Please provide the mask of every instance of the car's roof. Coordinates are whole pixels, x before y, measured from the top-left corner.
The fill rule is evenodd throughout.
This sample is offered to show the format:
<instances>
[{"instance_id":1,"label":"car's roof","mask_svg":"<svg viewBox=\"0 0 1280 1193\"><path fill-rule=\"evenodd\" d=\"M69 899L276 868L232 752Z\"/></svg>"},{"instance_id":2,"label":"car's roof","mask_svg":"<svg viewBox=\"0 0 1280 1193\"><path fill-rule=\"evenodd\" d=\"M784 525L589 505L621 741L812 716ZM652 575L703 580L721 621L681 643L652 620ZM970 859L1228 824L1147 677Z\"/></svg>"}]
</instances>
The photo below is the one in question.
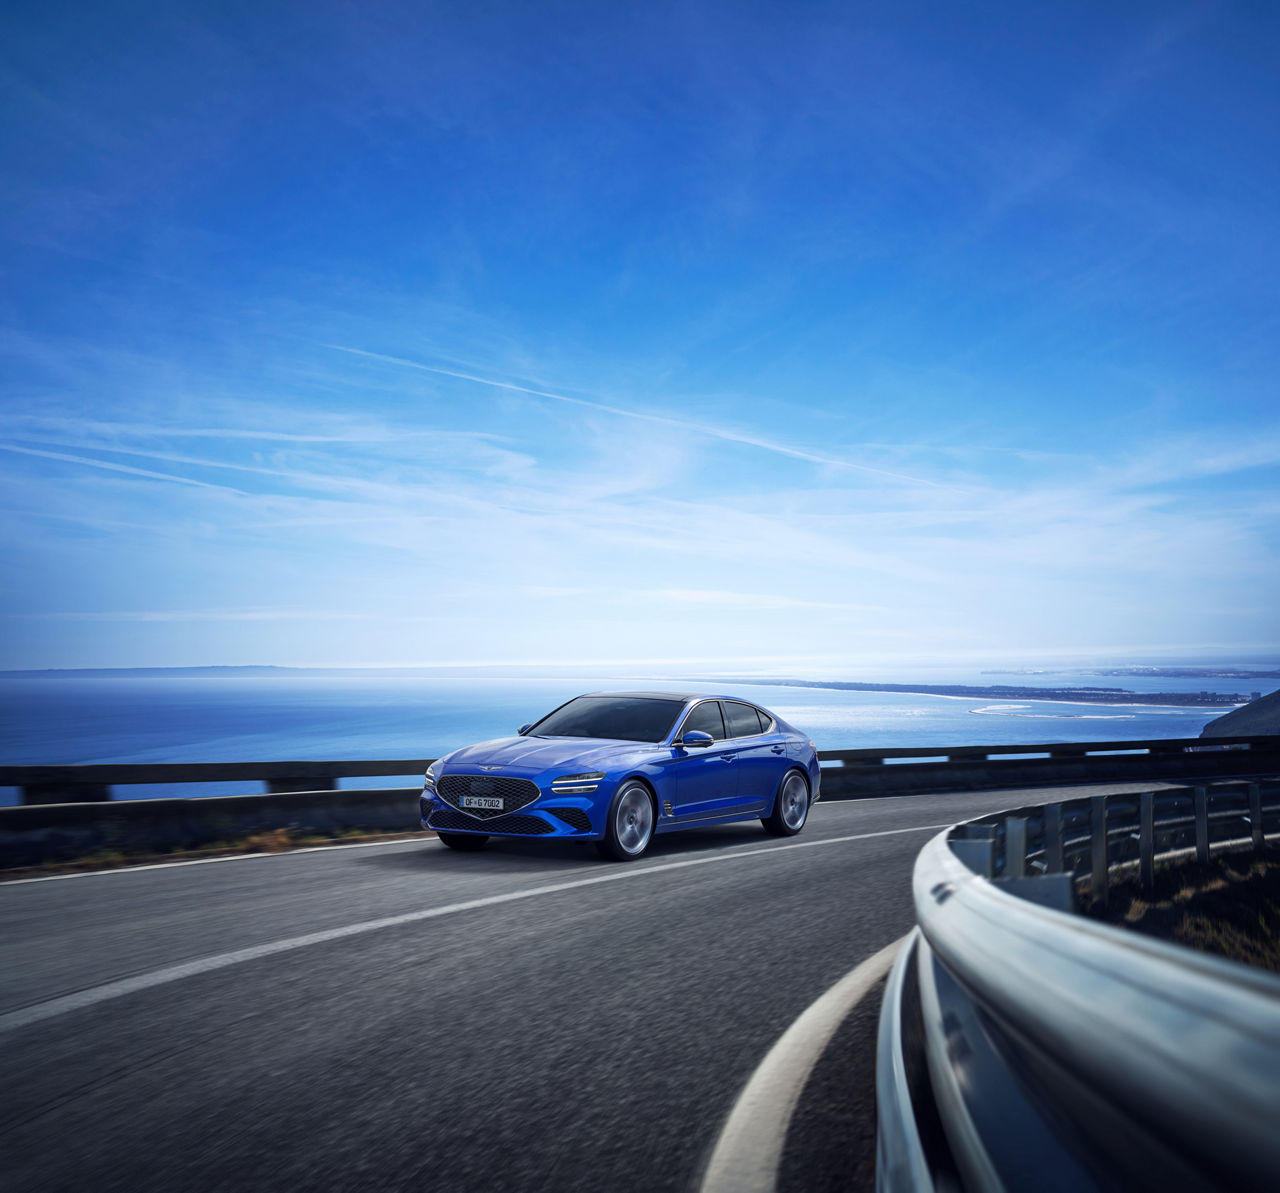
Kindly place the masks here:
<instances>
[{"instance_id":1,"label":"car's roof","mask_svg":"<svg viewBox=\"0 0 1280 1193\"><path fill-rule=\"evenodd\" d=\"M701 698L701 694L694 693L649 690L633 691L623 691L602 690L583 694L589 696L674 700L688 701L694 699Z\"/></svg>"},{"instance_id":2,"label":"car's roof","mask_svg":"<svg viewBox=\"0 0 1280 1193\"><path fill-rule=\"evenodd\" d=\"M686 702L704 699L717 699L732 700L742 703L752 704L755 702L740 696L730 696L709 692L677 692L645 690L641 691L597 691L583 694L594 697L616 697L646 699L681 700Z\"/></svg>"}]
</instances>

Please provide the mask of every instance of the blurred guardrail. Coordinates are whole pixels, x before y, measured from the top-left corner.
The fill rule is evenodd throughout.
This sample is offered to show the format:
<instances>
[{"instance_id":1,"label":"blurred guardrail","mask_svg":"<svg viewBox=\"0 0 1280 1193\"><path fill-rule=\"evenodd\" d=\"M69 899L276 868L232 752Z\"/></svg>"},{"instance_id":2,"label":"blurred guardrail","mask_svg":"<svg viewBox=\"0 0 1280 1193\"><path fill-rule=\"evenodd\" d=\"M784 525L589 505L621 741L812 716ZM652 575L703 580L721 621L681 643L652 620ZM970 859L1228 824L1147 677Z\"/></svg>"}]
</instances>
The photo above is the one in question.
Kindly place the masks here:
<instances>
[{"instance_id":1,"label":"blurred guardrail","mask_svg":"<svg viewBox=\"0 0 1280 1193\"><path fill-rule=\"evenodd\" d=\"M1017 809L961 824L930 840L915 863L913 893L918 923L891 972L882 1009L877 1064L877 1187L883 1193L953 1190L1234 1190L1273 1187L1280 1164L1280 977L1072 914L1081 901L1107 900L1116 867L1128 867L1147 886L1160 860L1262 848L1280 832L1280 779L1262 778L1064 801Z\"/></svg>"},{"instance_id":2,"label":"blurred guardrail","mask_svg":"<svg viewBox=\"0 0 1280 1193\"><path fill-rule=\"evenodd\" d=\"M230 782L265 785L268 794L335 791L339 779L422 775L433 759L367 760L343 761L285 761L251 762L0 766L0 787L19 787L24 804L100 802L112 799L115 787Z\"/></svg>"},{"instance_id":3,"label":"blurred guardrail","mask_svg":"<svg viewBox=\"0 0 1280 1193\"><path fill-rule=\"evenodd\" d=\"M300 834L352 831L401 831L416 827L420 778L432 759L409 759L81 765L0 767L0 787L19 788L23 804L0 808L0 865L23 865L106 850L192 847L288 827ZM1280 737L1166 740L866 749L820 752L823 798L842 799L923 792L1129 780L1181 780L1280 771ZM132 787L157 784L191 786L192 796L117 800L113 796ZM340 780L413 776L414 786L338 789ZM265 792L200 796L200 783L265 786Z\"/></svg>"},{"instance_id":4,"label":"blurred guardrail","mask_svg":"<svg viewBox=\"0 0 1280 1193\"><path fill-rule=\"evenodd\" d=\"M941 789L961 790L1032 784L1155 779L1250 773L1280 767L1280 736L1216 738L1169 739L976 746L947 746L820 751L823 796L845 798ZM333 791L341 779L422 775L433 759L259 762L0 766L0 787L20 788L23 804L103 802L112 799L115 788L135 785L242 782L264 784L269 794Z\"/></svg>"},{"instance_id":5,"label":"blurred guardrail","mask_svg":"<svg viewBox=\"0 0 1280 1193\"><path fill-rule=\"evenodd\" d=\"M1280 769L1280 735L1246 737L1136 740L954 747L866 749L821 752L823 797L845 798L942 790L974 790L1018 786L1039 786L1110 781L1181 780L1203 777L1252 774Z\"/></svg>"}]
</instances>

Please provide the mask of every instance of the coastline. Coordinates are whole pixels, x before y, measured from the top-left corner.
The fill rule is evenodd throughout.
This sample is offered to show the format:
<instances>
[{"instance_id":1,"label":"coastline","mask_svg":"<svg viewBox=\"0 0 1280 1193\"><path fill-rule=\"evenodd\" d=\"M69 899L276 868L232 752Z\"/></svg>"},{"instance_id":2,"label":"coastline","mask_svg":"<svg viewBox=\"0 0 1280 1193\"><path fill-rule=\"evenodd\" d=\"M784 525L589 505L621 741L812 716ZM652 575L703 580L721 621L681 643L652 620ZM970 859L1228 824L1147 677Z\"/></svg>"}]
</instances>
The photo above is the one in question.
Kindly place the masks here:
<instances>
[{"instance_id":1,"label":"coastline","mask_svg":"<svg viewBox=\"0 0 1280 1193\"><path fill-rule=\"evenodd\" d=\"M740 677L736 679L719 677L695 681L701 683L733 683L788 688L867 693L927 696L956 700L1019 703L1029 702L1123 708L1175 708L1193 712L1223 713L1244 706L1250 699L1237 693L1206 702L1192 698L1192 694L1171 692L1142 693L1119 689L1103 692L1096 689L1074 692L1069 689L1018 689L996 686L869 683Z\"/></svg>"}]
</instances>

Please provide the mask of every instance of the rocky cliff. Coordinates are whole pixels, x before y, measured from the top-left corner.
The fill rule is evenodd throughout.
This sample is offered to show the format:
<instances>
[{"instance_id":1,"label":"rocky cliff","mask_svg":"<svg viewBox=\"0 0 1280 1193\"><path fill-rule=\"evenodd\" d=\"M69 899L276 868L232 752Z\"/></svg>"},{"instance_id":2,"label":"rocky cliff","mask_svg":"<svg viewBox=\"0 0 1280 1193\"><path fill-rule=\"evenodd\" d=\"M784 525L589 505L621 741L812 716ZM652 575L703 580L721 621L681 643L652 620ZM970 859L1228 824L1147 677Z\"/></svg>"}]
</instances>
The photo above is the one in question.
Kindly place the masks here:
<instances>
[{"instance_id":1,"label":"rocky cliff","mask_svg":"<svg viewBox=\"0 0 1280 1193\"><path fill-rule=\"evenodd\" d=\"M1200 737L1220 737L1280 734L1280 689L1208 722Z\"/></svg>"}]
</instances>

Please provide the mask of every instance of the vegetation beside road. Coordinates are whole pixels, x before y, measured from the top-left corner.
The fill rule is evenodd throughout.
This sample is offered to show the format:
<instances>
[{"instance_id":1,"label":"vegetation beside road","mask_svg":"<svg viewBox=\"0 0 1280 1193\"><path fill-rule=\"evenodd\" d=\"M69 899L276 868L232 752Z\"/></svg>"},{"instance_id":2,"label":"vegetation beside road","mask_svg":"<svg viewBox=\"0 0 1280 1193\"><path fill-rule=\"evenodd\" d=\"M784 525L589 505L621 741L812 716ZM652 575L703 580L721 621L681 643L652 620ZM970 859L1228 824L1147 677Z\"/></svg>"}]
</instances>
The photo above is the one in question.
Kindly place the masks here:
<instances>
[{"instance_id":1,"label":"vegetation beside road","mask_svg":"<svg viewBox=\"0 0 1280 1193\"><path fill-rule=\"evenodd\" d=\"M1113 886L1108 906L1093 908L1090 913L1104 921L1253 966L1280 972L1280 850L1270 849L1262 853L1227 854L1208 864L1175 865L1157 870L1151 891L1128 885Z\"/></svg>"},{"instance_id":2,"label":"vegetation beside road","mask_svg":"<svg viewBox=\"0 0 1280 1193\"><path fill-rule=\"evenodd\" d=\"M301 848L386 842L434 837L434 833L419 829L396 833L382 833L353 829L329 835L311 832L301 833L289 828L283 828L201 846L167 851L115 849L98 850L73 859L49 862L34 866L0 868L0 882L26 878L115 869L140 865L268 853L279 853Z\"/></svg>"}]
</instances>

